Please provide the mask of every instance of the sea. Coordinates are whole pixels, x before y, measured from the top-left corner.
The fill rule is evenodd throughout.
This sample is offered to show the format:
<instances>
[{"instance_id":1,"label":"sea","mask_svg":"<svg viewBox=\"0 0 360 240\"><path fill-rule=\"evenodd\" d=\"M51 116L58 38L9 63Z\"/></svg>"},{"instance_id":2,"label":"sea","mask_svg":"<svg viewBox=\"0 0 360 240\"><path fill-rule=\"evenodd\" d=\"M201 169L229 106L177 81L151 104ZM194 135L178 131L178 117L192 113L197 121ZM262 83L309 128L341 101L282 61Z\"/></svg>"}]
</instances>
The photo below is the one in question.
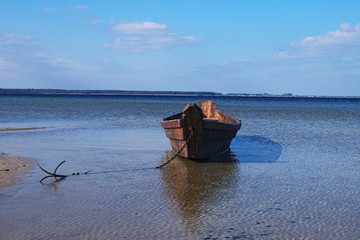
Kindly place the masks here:
<instances>
[{"instance_id":1,"label":"sea","mask_svg":"<svg viewBox=\"0 0 360 240\"><path fill-rule=\"evenodd\" d=\"M360 98L235 97L217 96L210 97L164 96L113 96L3 95L0 99L0 128L30 128L26 130L0 131L0 151L11 156L32 158L33 162L20 183L1 189L0 204L0 239L205 239L360 239ZM174 156L160 123L163 118L179 112L189 103L201 100L215 100L218 109L241 120L243 125L233 140L230 151L219 157L203 161L195 161L177 157L162 169L155 168ZM70 175L64 179L56 181L39 168L36 163L49 172L53 172L62 161L66 161L57 168L57 174Z\"/></svg>"}]
</instances>

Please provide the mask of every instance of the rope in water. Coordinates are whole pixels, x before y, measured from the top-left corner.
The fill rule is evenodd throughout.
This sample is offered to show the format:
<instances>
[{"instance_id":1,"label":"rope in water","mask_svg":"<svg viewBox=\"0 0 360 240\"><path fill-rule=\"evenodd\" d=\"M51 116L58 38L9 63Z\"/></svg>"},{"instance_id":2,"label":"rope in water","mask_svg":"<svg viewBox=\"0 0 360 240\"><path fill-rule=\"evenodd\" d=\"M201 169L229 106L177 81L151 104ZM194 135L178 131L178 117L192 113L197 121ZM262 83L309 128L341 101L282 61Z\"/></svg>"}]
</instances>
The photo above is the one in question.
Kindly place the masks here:
<instances>
[{"instance_id":1,"label":"rope in water","mask_svg":"<svg viewBox=\"0 0 360 240\"><path fill-rule=\"evenodd\" d=\"M185 143L179 151L175 153L175 155L164 163L156 167L156 169L162 168L173 160L177 157L178 157L180 153L187 145L193 134L193 131L191 127L190 129L190 133Z\"/></svg>"},{"instance_id":2,"label":"rope in water","mask_svg":"<svg viewBox=\"0 0 360 240\"><path fill-rule=\"evenodd\" d=\"M56 173L58 169L65 161L62 161L55 169L53 173L52 173L48 171L43 168L37 163L38 167L43 171L49 175L47 176L46 176L40 180L40 184L41 183L47 178L53 177L55 180L57 182L71 175L64 175L58 174ZM177 157L178 157L181 152L187 145L193 134L193 131L190 127L190 133L184 144L179 151L176 152L175 155L164 163L154 168L156 169L160 169L167 165L168 164ZM73 173L72 175L80 175L80 173L78 171L77 173ZM90 171L90 170L86 172L83 174L88 174ZM151 169L153 169L152 167Z\"/></svg>"}]
</instances>

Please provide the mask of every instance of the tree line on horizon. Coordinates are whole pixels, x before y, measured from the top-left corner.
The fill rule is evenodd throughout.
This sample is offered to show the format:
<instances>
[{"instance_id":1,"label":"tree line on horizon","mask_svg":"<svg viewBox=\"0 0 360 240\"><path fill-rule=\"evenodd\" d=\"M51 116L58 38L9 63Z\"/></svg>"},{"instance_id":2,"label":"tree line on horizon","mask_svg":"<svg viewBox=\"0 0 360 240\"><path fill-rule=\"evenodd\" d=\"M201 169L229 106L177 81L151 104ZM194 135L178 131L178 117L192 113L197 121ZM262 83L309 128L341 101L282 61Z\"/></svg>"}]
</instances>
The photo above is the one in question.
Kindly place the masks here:
<instances>
[{"instance_id":1,"label":"tree line on horizon","mask_svg":"<svg viewBox=\"0 0 360 240\"><path fill-rule=\"evenodd\" d=\"M88 95L200 95L215 96L219 96L223 95L222 93L210 92L206 92L198 91L200 92L192 91L150 91L128 90L77 90L55 89L12 89L0 88L0 94L22 94L26 95L37 94L65 94Z\"/></svg>"}]
</instances>

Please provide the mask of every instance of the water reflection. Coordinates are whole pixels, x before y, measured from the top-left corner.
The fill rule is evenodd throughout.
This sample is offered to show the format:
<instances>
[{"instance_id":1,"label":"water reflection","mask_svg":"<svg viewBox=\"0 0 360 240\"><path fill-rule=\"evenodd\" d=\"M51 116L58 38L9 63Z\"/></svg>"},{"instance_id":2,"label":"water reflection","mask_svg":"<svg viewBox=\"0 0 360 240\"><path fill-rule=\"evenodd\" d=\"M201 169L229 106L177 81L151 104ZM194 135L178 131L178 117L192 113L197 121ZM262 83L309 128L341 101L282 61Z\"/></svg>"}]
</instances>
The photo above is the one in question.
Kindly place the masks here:
<instances>
[{"instance_id":1,"label":"water reflection","mask_svg":"<svg viewBox=\"0 0 360 240\"><path fill-rule=\"evenodd\" d=\"M240 180L240 163L272 163L277 161L281 155L282 149L281 145L267 138L260 136L238 136L232 141L231 150L215 158L199 161L195 161L179 157L175 159L161 171L162 175L162 179L165 186L165 194L172 204L173 211L181 216L184 227L189 231L194 233L198 231L202 223L221 212L229 200L233 198L238 189ZM173 153L170 151L166 153L166 159L170 159Z\"/></svg>"},{"instance_id":2,"label":"water reflection","mask_svg":"<svg viewBox=\"0 0 360 240\"><path fill-rule=\"evenodd\" d=\"M200 226L202 221L217 214L219 210L233 195L239 179L239 166L235 155L230 150L228 152L216 158L206 161L198 162L179 157L174 159L171 163L162 170L162 179L164 183L166 196L172 203L173 211L182 216L182 220L185 228L193 232L197 230L197 226ZM170 158L172 153L168 152L166 158Z\"/></svg>"},{"instance_id":3,"label":"water reflection","mask_svg":"<svg viewBox=\"0 0 360 240\"><path fill-rule=\"evenodd\" d=\"M57 185L59 181L55 181L51 180L51 181L46 183L42 183L43 186L45 190L53 190L54 193L57 193L58 189L58 186ZM64 179L64 178L60 180L60 181Z\"/></svg>"},{"instance_id":4,"label":"water reflection","mask_svg":"<svg viewBox=\"0 0 360 240\"><path fill-rule=\"evenodd\" d=\"M231 147L232 152L236 155L240 163L271 163L276 162L279 158L281 154L282 150L282 146L278 143L262 136L256 135L251 136L237 136L233 139Z\"/></svg>"}]
</instances>

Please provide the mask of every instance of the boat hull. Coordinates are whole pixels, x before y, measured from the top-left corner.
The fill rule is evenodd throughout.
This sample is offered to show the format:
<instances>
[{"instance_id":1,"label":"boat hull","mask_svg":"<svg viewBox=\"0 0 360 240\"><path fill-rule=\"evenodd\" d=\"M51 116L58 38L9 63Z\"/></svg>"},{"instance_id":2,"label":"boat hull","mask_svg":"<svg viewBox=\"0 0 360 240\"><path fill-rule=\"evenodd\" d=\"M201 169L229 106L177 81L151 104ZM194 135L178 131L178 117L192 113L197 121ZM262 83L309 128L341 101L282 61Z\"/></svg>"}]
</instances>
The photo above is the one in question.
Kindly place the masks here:
<instances>
[{"instance_id":1,"label":"boat hull","mask_svg":"<svg viewBox=\"0 0 360 240\"><path fill-rule=\"evenodd\" d=\"M209 119L206 115L202 114L206 111L192 105L189 113L189 107L187 106L183 112L169 117L161 121L161 125L164 129L166 135L169 139L173 151L182 157L193 159L202 159L214 157L227 151L230 147L231 141L236 135L241 126L241 122L235 118L228 115L217 110L216 114L226 119L224 123L213 118Z\"/></svg>"}]
</instances>

